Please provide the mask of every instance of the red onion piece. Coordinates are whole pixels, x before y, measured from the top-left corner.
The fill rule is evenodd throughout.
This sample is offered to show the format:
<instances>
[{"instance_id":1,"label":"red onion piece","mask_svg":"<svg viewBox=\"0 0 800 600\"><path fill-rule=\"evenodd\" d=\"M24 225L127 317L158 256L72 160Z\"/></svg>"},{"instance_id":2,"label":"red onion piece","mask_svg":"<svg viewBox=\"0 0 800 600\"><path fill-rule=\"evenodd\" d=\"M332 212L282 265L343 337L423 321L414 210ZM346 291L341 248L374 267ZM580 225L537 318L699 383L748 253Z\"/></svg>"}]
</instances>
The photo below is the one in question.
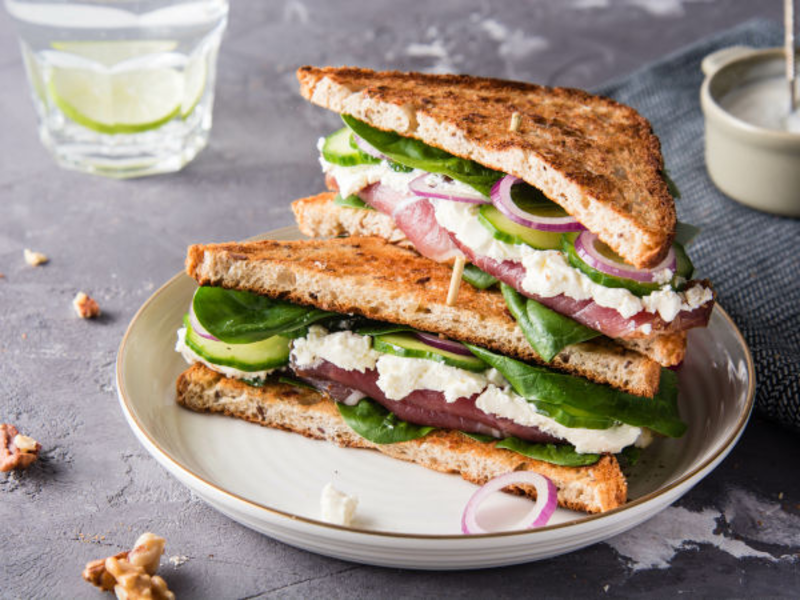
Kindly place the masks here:
<instances>
[{"instance_id":1,"label":"red onion piece","mask_svg":"<svg viewBox=\"0 0 800 600\"><path fill-rule=\"evenodd\" d=\"M476 191L465 193L463 189L459 189L457 193L453 193L447 190L448 183L438 183L433 187L426 181L430 174L426 173L416 178L409 183L409 189L418 196L429 198L448 200L452 201L476 204L488 204L491 202L484 196Z\"/></svg>"},{"instance_id":2,"label":"red onion piece","mask_svg":"<svg viewBox=\"0 0 800 600\"><path fill-rule=\"evenodd\" d=\"M422 332L416 332L415 336L424 343L435 348L455 354L466 356L473 356L471 352L460 343L452 340L439 338L438 336Z\"/></svg>"},{"instance_id":3,"label":"red onion piece","mask_svg":"<svg viewBox=\"0 0 800 600\"><path fill-rule=\"evenodd\" d=\"M675 272L677 263L674 249L671 247L665 259L655 267L651 269L637 269L633 266L617 262L604 256L596 249L595 244L598 240L597 235L588 231L584 231L575 239L575 249L579 257L591 267L609 275L633 280L641 282L651 283L656 281L656 274L666 269Z\"/></svg>"},{"instance_id":4,"label":"red onion piece","mask_svg":"<svg viewBox=\"0 0 800 600\"><path fill-rule=\"evenodd\" d=\"M388 158L367 142L354 133L353 134L353 138L358 148L366 154L375 158L383 160L388 160Z\"/></svg>"},{"instance_id":5,"label":"red onion piece","mask_svg":"<svg viewBox=\"0 0 800 600\"><path fill-rule=\"evenodd\" d=\"M211 334L202 326L197 318L192 305L189 311L189 322L193 331L198 335L206 339L214 341L221 341Z\"/></svg>"},{"instance_id":6,"label":"red onion piece","mask_svg":"<svg viewBox=\"0 0 800 600\"><path fill-rule=\"evenodd\" d=\"M550 479L538 473L530 471L519 471L505 474L492 479L479 489L469 500L462 516L462 532L468 535L490 533L479 525L477 521L477 514L480 504L490 495L510 485L533 485L536 490L537 498L531 510L521 522L525 528L532 529L544 526L548 523L557 507L557 488Z\"/></svg>"},{"instance_id":7,"label":"red onion piece","mask_svg":"<svg viewBox=\"0 0 800 600\"><path fill-rule=\"evenodd\" d=\"M511 188L517 183L522 182L520 178L511 175L507 175L496 182L491 191L491 200L495 207L511 220L518 224L542 231L555 232L566 232L581 231L587 229L573 217L569 215L561 217L548 217L536 215L523 210L515 204L511 196Z\"/></svg>"}]
</instances>

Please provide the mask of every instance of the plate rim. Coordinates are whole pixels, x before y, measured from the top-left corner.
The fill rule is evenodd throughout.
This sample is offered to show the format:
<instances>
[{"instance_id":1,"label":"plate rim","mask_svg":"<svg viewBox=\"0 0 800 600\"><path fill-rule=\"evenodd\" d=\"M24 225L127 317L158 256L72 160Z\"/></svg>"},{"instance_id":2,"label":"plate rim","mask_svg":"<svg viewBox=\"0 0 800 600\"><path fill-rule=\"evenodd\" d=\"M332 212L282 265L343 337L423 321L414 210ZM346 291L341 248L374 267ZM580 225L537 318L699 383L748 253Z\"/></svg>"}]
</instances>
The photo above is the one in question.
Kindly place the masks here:
<instances>
[{"instance_id":1,"label":"plate rim","mask_svg":"<svg viewBox=\"0 0 800 600\"><path fill-rule=\"evenodd\" d=\"M266 512L270 515L286 519L286 524L298 522L335 531L379 537L426 540L466 540L503 538L535 535L594 522L611 517L640 506L667 494L688 483L699 474L725 457L737 442L750 418L754 405L756 384L754 364L750 350L741 332L727 312L716 302L714 308L732 330L745 355L748 377L748 385L745 409L740 414L733 430L716 451L696 467L669 484L616 508L600 513L584 515L577 519L529 530L502 531L466 536L462 534L439 534L407 533L347 527L284 511L244 497L230 491L194 472L165 450L144 427L131 407L132 403L128 396L123 373L124 360L127 355L127 345L129 337L143 314L161 293L188 275L183 270L170 278L149 296L133 316L119 345L115 365L115 380L119 402L128 423L138 437L143 436L160 455L161 461L165 460L186 477L208 488L232 501L245 504L248 508ZM247 241L267 239L271 236L292 235L297 239L302 239L302 235L296 225L271 230L248 239Z\"/></svg>"}]
</instances>

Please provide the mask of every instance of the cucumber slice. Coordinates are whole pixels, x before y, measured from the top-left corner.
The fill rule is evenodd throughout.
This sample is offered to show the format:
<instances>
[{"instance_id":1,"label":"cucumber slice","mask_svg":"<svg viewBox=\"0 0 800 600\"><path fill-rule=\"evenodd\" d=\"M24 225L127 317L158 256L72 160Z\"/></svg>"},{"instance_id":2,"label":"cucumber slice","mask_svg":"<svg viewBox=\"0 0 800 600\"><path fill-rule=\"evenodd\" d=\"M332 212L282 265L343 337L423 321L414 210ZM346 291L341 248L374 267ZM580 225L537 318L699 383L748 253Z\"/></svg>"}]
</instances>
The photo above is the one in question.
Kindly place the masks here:
<instances>
[{"instance_id":1,"label":"cucumber slice","mask_svg":"<svg viewBox=\"0 0 800 600\"><path fill-rule=\"evenodd\" d=\"M327 162L342 166L353 166L363 164L378 164L380 160L370 156L351 144L352 134L350 130L345 127L326 137L322 150L322 156Z\"/></svg>"},{"instance_id":2,"label":"cucumber slice","mask_svg":"<svg viewBox=\"0 0 800 600\"><path fill-rule=\"evenodd\" d=\"M371 206L367 205L362 199L355 195L351 195L343 198L340 194L336 194L333 203L337 205L357 209L374 210Z\"/></svg>"},{"instance_id":3,"label":"cucumber slice","mask_svg":"<svg viewBox=\"0 0 800 600\"><path fill-rule=\"evenodd\" d=\"M661 288L660 284L641 282L625 278L618 277L607 274L592 267L582 260L575 249L574 243L579 233L570 233L563 235L562 250L566 255L570 265L586 274L593 281L608 288L624 288L630 291L637 296L645 296Z\"/></svg>"},{"instance_id":4,"label":"cucumber slice","mask_svg":"<svg viewBox=\"0 0 800 600\"><path fill-rule=\"evenodd\" d=\"M373 338L373 349L380 352L403 357L428 359L466 370L476 372L484 371L489 367L481 360L476 357L456 354L430 346L416 337L413 333L391 333L393 334L380 335Z\"/></svg>"},{"instance_id":5,"label":"cucumber slice","mask_svg":"<svg viewBox=\"0 0 800 600\"><path fill-rule=\"evenodd\" d=\"M196 334L189 323L188 315L183 318L186 329L185 344L197 354L212 364L231 367L247 372L261 371L280 367L288 363L290 351L290 339L282 336L273 336L255 343L241 344L230 344L225 342L209 340Z\"/></svg>"},{"instance_id":6,"label":"cucumber slice","mask_svg":"<svg viewBox=\"0 0 800 600\"><path fill-rule=\"evenodd\" d=\"M582 260L575 249L574 243L579 233L568 233L563 236L562 245L562 250L566 255L571 266L583 272L594 282L609 288L624 288L641 297L649 294L661 288L663 284L642 282L626 278L618 277L607 274L595 269ZM673 247L676 254L676 276L671 283L672 288L677 288L676 277L691 278L694 268L681 244L674 243Z\"/></svg>"},{"instance_id":7,"label":"cucumber slice","mask_svg":"<svg viewBox=\"0 0 800 600\"><path fill-rule=\"evenodd\" d=\"M546 232L523 226L514 222L508 218L492 205L484 204L479 209L478 221L491 232L494 238L507 243L516 244L526 244L534 248L542 250L560 249L562 233Z\"/></svg>"},{"instance_id":8,"label":"cucumber slice","mask_svg":"<svg viewBox=\"0 0 800 600\"><path fill-rule=\"evenodd\" d=\"M462 276L462 279L466 281L475 287L482 290L490 287L498 283L498 279L487 273L470 263L465 265Z\"/></svg>"}]
</instances>

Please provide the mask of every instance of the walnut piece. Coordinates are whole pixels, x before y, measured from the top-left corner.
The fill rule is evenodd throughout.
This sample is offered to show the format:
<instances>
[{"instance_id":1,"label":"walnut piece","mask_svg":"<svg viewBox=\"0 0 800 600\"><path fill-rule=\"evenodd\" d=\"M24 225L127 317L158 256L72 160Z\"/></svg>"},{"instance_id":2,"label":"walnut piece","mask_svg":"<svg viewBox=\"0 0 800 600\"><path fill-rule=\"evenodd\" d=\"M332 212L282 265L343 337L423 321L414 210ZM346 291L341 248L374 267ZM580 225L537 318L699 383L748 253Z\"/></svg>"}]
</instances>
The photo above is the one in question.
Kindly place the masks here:
<instances>
[{"instance_id":1,"label":"walnut piece","mask_svg":"<svg viewBox=\"0 0 800 600\"><path fill-rule=\"evenodd\" d=\"M82 575L85 580L105 591L113 590L119 600L175 600L175 595L169 590L165 581L155 573L159 566L160 556L164 553L165 539L150 533L145 533L138 538L132 550L119 553L109 558L92 561L86 565Z\"/></svg>"},{"instance_id":2,"label":"walnut piece","mask_svg":"<svg viewBox=\"0 0 800 600\"><path fill-rule=\"evenodd\" d=\"M38 457L39 451L42 449L40 444L28 436L20 435L15 426L8 424L0 424L0 472L5 472L15 469L24 469L31 465Z\"/></svg>"},{"instance_id":3,"label":"walnut piece","mask_svg":"<svg viewBox=\"0 0 800 600\"><path fill-rule=\"evenodd\" d=\"M79 292L73 300L72 304L78 316L85 319L100 316L100 308L97 302L92 298L83 292Z\"/></svg>"},{"instance_id":4,"label":"walnut piece","mask_svg":"<svg viewBox=\"0 0 800 600\"><path fill-rule=\"evenodd\" d=\"M26 263L31 266L38 266L46 263L50 260L46 255L40 252L33 251L29 249L25 248L24 251L24 258Z\"/></svg>"}]
</instances>

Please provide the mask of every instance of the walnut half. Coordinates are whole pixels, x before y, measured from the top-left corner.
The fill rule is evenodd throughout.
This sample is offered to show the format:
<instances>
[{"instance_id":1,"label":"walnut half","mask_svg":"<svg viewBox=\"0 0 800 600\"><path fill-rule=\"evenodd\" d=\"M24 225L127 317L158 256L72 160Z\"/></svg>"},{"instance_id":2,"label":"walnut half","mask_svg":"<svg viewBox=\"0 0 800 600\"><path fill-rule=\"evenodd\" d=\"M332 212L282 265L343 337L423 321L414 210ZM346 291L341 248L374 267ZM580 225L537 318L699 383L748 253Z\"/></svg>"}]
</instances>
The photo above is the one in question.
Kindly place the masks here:
<instances>
[{"instance_id":1,"label":"walnut half","mask_svg":"<svg viewBox=\"0 0 800 600\"><path fill-rule=\"evenodd\" d=\"M132 550L119 553L113 556L87 563L82 575L85 580L105 591L113 590L119 600L175 600L175 595L169 590L165 581L155 573L159 566L160 558L164 551L165 539L150 533L145 533L138 538Z\"/></svg>"},{"instance_id":2,"label":"walnut half","mask_svg":"<svg viewBox=\"0 0 800 600\"><path fill-rule=\"evenodd\" d=\"M31 465L38 457L39 451L42 449L40 444L28 436L20 435L15 426L8 424L0 424L0 472L5 472L14 469L24 469Z\"/></svg>"}]
</instances>

